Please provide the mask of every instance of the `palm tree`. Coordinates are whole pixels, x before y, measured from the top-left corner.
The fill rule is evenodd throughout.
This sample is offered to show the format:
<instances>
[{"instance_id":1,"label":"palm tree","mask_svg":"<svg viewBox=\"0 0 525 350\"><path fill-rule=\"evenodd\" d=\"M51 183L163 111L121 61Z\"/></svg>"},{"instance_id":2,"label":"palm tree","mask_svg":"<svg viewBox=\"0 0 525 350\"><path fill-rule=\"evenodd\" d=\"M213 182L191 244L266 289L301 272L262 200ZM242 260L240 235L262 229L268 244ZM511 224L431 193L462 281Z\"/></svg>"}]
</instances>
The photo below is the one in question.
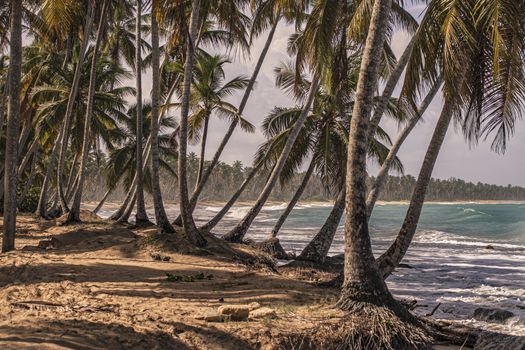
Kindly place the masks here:
<instances>
[{"instance_id":1,"label":"palm tree","mask_svg":"<svg viewBox=\"0 0 525 350\"><path fill-rule=\"evenodd\" d=\"M416 230L433 169L450 123L454 117L458 119L464 114L463 124L465 135L475 142L483 135L495 131L496 137L492 147L497 151L504 151L507 137L512 133L514 121L524 107L522 102L525 91L522 55L525 45L522 39L525 32L523 26L525 5L520 2L501 3L492 1L447 2L438 0L430 4L421 25L425 33L425 40L416 42L414 49L418 53L409 64L405 87L407 91L414 91L422 85L435 82L440 71L442 71L444 81L443 90L445 102L426 153L403 225L396 239L386 252L382 254L378 261L384 277L388 276L400 262L408 249ZM432 56L432 64L423 63Z\"/></svg>"},{"instance_id":2,"label":"palm tree","mask_svg":"<svg viewBox=\"0 0 525 350\"><path fill-rule=\"evenodd\" d=\"M67 204L63 187L63 171L66 153L69 137L69 131L75 102L78 92L78 87L80 79L81 70L87 50L94 20L95 10L95 4L88 4L88 9L83 32L83 39L76 66L73 82L71 89L67 107L65 114L64 122L62 126L58 141L58 162L56 171L57 191L57 196L60 202L63 211L67 212L69 208Z\"/></svg>"},{"instance_id":3,"label":"palm tree","mask_svg":"<svg viewBox=\"0 0 525 350\"><path fill-rule=\"evenodd\" d=\"M137 112L136 129L137 139L142 140L142 127L143 123L142 108L142 57L141 34L142 0L137 0L136 17L136 24L135 37L136 41L135 46L135 70L137 98ZM146 212L143 185L143 160L142 155L143 151L141 142L137 142L136 156L137 160L136 165L136 175L138 179L136 187L136 212L135 216L136 220L136 225L142 227L151 225Z\"/></svg>"},{"instance_id":4,"label":"palm tree","mask_svg":"<svg viewBox=\"0 0 525 350\"><path fill-rule=\"evenodd\" d=\"M253 17L252 30L250 36L250 42L270 26L270 30L264 46L260 54L238 108L238 114L242 115L251 93L253 90L260 70L273 40L274 35L281 18L290 23L294 22L297 28L305 16L305 12L310 0L289 2L286 0L259 1L252 7L254 12ZM224 149L236 129L238 122L234 120L225 134L211 161L198 182L190 200L192 210L195 208L200 194L204 188ZM235 201L234 197L239 197L243 190L238 190L231 199L212 221L219 222L222 218L221 213L227 213ZM181 224L179 217L174 223ZM204 227L212 227L211 222ZM255 173L247 178L253 178Z\"/></svg>"},{"instance_id":5,"label":"palm tree","mask_svg":"<svg viewBox=\"0 0 525 350\"><path fill-rule=\"evenodd\" d=\"M94 113L91 126L90 141L92 145L99 144L110 150L113 143L122 140L125 136L119 125L126 117L124 113L125 96L133 91L128 87L119 87L111 89L112 82L130 77L128 73L121 68L113 64L105 56L98 60L96 77L97 75L94 99ZM47 79L34 88L31 94L31 104L36 106L34 127L36 136L49 159L55 157L58 150L56 139L60 132L58 125L62 125L65 110L69 101L70 92L74 77L74 72L69 69L62 70L51 64L48 69L54 73ZM83 136L84 118L87 108L87 99L83 98L89 93L89 76L90 64L84 64L81 71L81 78L79 82L79 93L75 102L75 107L72 113L71 140L70 154L80 155ZM42 217L47 217L47 194L53 169L47 166L37 210Z\"/></svg>"},{"instance_id":6,"label":"palm tree","mask_svg":"<svg viewBox=\"0 0 525 350\"><path fill-rule=\"evenodd\" d=\"M337 306L346 311L354 310L358 314L375 306L383 306L400 314L401 309L390 293L374 261L368 228L368 221L366 211L366 157L368 145L368 129L374 94L377 87L380 54L385 40L388 19L390 15L391 0L376 0L374 4L363 55L352 115L348 145L347 173L346 178L346 208L345 237L345 261L344 282Z\"/></svg>"},{"instance_id":7,"label":"palm tree","mask_svg":"<svg viewBox=\"0 0 525 350\"><path fill-rule=\"evenodd\" d=\"M105 19L109 0L104 0L101 11L94 48L93 48L88 92L86 114L84 124L82 150L80 161L80 165L78 178L78 182L74 196L72 206L67 218L66 223L76 222L80 222L80 210L85 174L88 158L88 153L91 145L90 142L90 129L92 121L94 105L94 97L95 91L98 55L105 23Z\"/></svg>"},{"instance_id":8,"label":"palm tree","mask_svg":"<svg viewBox=\"0 0 525 350\"><path fill-rule=\"evenodd\" d=\"M197 56L193 73L192 90L190 96L190 103L192 112L188 119L189 125L189 139L195 142L201 141L201 149L199 166L197 175L196 188L201 181L204 168L204 163L209 121L211 116L215 113L217 117L226 119L232 123L236 120L245 131L253 133L255 129L253 125L241 117L235 107L225 100L225 98L246 87L249 81L243 76L237 76L227 82L224 82L225 76L223 66L231 61L224 56L218 55L210 55L204 52L200 52Z\"/></svg>"},{"instance_id":9,"label":"palm tree","mask_svg":"<svg viewBox=\"0 0 525 350\"><path fill-rule=\"evenodd\" d=\"M127 137L121 141L116 143L108 152L108 158L103 171L105 175L107 191L111 192L121 184L127 189L131 187L136 174L136 144L138 139L136 133L137 106L135 105L130 107L127 113L128 117L121 122L126 132ZM171 117L165 116L160 121L158 126L158 169L174 177L178 176L172 165L176 162L177 158L176 151L172 148L171 137L167 130L178 127ZM147 139L145 135L151 134L153 126L153 105L148 103L142 103L142 115L146 116L143 120L143 132L141 144L145 145ZM153 169L149 167L144 167L144 178L145 190L153 193L154 189L154 174Z\"/></svg>"},{"instance_id":10,"label":"palm tree","mask_svg":"<svg viewBox=\"0 0 525 350\"><path fill-rule=\"evenodd\" d=\"M322 85L315 99L312 110L307 119L281 174L281 183L285 183L310 156L312 160L303 180L288 206L279 219L272 233L272 239L276 236L278 230L300 197L308 180L314 169L327 190L340 192L343 183L339 180L345 177L345 157L340 156L346 152L349 124L349 120L354 102L353 96L356 86L356 78L358 74L359 60L351 56L348 60L348 65L344 65L347 76L344 83L330 79ZM273 167L272 159L277 159L281 151L283 143L294 125L300 110L299 108L275 108L264 121L263 128L269 139L260 149L255 161L269 160L266 168ZM303 78L297 79L294 73L296 68L291 64L284 64L276 68L277 76L277 85L299 100L304 97L310 82ZM388 153L387 145L391 144L390 137L379 127L371 141L369 156L381 164ZM330 225L331 231L327 231L327 223L307 248L320 245L315 240L323 240L322 246L330 246L343 210L339 210L339 219L329 217L329 221L333 222L337 221L337 225ZM388 115L399 120L404 116L404 111L399 109L397 99L390 99L386 105ZM403 170L399 161L396 157L393 162L397 170ZM324 251L317 253L317 261L325 258ZM377 97L374 102L374 107L383 103ZM336 69L332 70L331 78L336 77ZM302 257L305 260L308 249ZM345 56L347 55L346 50L342 50ZM341 88L345 91L343 95Z\"/></svg>"},{"instance_id":11,"label":"palm tree","mask_svg":"<svg viewBox=\"0 0 525 350\"><path fill-rule=\"evenodd\" d=\"M159 114L160 88L160 73L159 31L156 17L158 13L158 0L152 0L152 13L151 24L152 46L152 74L153 78L152 85L152 102L151 125L151 147L152 187L156 223L160 231L166 233L173 233L175 232L168 219L164 208L162 194L160 186L159 173L159 139L158 135L159 131ZM140 75L139 65L137 65L137 75ZM140 24L138 18L137 20L137 28ZM137 152L140 150L137 146Z\"/></svg>"},{"instance_id":12,"label":"palm tree","mask_svg":"<svg viewBox=\"0 0 525 350\"><path fill-rule=\"evenodd\" d=\"M6 134L5 165L4 188L4 208L2 252L7 252L15 249L16 216L17 212L17 184L18 134L20 114L20 89L22 54L22 6L21 1L12 1L11 6L10 42L9 91L9 104Z\"/></svg>"},{"instance_id":13,"label":"palm tree","mask_svg":"<svg viewBox=\"0 0 525 350\"><path fill-rule=\"evenodd\" d=\"M309 92L298 118L297 118L294 126L287 137L286 142L269 178L254 205L241 221L228 233L222 237L224 239L231 242L241 242L253 221L259 213L270 195L285 165L287 159L308 115L315 96L317 93L320 78L317 74L310 85Z\"/></svg>"},{"instance_id":14,"label":"palm tree","mask_svg":"<svg viewBox=\"0 0 525 350\"><path fill-rule=\"evenodd\" d=\"M189 34L184 69L183 90L181 98L181 112L180 125L178 170L179 178L179 190L180 210L182 221L186 236L190 242L198 246L203 246L207 243L195 226L191 211L188 195L188 185L187 181L186 168L188 125L188 119L190 99L190 93L192 77L192 73L195 57L195 44L199 22L200 0L193 0L192 7L191 18L189 28Z\"/></svg>"}]
</instances>

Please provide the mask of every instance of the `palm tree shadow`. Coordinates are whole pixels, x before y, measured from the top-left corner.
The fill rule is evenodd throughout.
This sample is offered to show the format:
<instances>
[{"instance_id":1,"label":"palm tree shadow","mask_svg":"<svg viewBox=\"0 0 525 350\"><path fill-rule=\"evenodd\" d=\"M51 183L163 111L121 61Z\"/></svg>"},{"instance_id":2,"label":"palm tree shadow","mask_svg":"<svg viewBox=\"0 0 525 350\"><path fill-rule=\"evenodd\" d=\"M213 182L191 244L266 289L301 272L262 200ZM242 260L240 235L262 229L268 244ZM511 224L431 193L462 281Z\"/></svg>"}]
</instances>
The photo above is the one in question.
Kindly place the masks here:
<instances>
[{"instance_id":1,"label":"palm tree shadow","mask_svg":"<svg viewBox=\"0 0 525 350\"><path fill-rule=\"evenodd\" d=\"M31 324L0 326L0 349L43 349L56 347L84 350L115 349L170 349L185 350L190 348L171 334L163 331L137 331L132 327L111 323L104 323L73 319L51 321L43 321Z\"/></svg>"}]
</instances>

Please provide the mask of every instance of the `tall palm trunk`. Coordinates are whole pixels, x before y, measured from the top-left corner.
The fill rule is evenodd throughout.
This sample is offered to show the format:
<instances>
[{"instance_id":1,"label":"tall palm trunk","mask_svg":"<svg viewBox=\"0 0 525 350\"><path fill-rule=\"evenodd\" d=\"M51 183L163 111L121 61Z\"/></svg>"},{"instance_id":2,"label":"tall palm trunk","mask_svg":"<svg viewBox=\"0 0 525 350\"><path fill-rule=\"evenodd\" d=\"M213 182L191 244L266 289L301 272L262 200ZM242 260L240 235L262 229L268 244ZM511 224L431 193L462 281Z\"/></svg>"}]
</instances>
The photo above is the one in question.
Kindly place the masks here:
<instances>
[{"instance_id":1,"label":"tall palm trunk","mask_svg":"<svg viewBox=\"0 0 525 350\"><path fill-rule=\"evenodd\" d=\"M270 235L270 238L276 238L279 231L293 209L301 197L312 175L315 168L315 164L314 159L312 159L308 168L304 175L300 185L299 186L294 195L288 204L285 210L281 215L275 225Z\"/></svg>"},{"instance_id":2,"label":"tall palm trunk","mask_svg":"<svg viewBox=\"0 0 525 350\"><path fill-rule=\"evenodd\" d=\"M135 33L136 44L135 59L136 85L137 94L136 113L136 136L137 140L136 145L136 173L138 179L136 189L136 226L147 226L151 225L146 212L144 195L143 154L143 146L142 142L143 138L143 126L142 103L142 80L141 78L142 66L141 31L142 0L137 0L136 28Z\"/></svg>"},{"instance_id":3,"label":"tall palm trunk","mask_svg":"<svg viewBox=\"0 0 525 350\"><path fill-rule=\"evenodd\" d=\"M207 231L211 231L223 218L228 212L238 199L241 195L247 186L255 176L262 166L263 162L261 162L253 168L243 182L239 188L232 196L230 199L216 215L207 223L200 229Z\"/></svg>"},{"instance_id":4,"label":"tall palm trunk","mask_svg":"<svg viewBox=\"0 0 525 350\"><path fill-rule=\"evenodd\" d=\"M440 78L434 85L420 105L416 114L403 129L398 136L397 140L395 142L391 147L389 152L382 165L380 170L377 175L374 183L368 194L367 203L367 214L369 219L373 211L376 202L378 198L388 174L390 168L394 161L401 146L417 124L424 113L439 90L442 84L442 79Z\"/></svg>"},{"instance_id":5,"label":"tall palm trunk","mask_svg":"<svg viewBox=\"0 0 525 350\"><path fill-rule=\"evenodd\" d=\"M409 60L418 34L416 33L411 39L390 75L385 86L382 94L377 105L375 106L374 113L370 121L369 132L368 136L369 140L372 140L375 134L389 101L400 78Z\"/></svg>"},{"instance_id":6,"label":"tall palm trunk","mask_svg":"<svg viewBox=\"0 0 525 350\"><path fill-rule=\"evenodd\" d=\"M338 228L345 209L345 202L346 190L344 187L339 192L332 209L321 229L308 244L297 258L299 260L311 261L320 263L324 262L327 256Z\"/></svg>"},{"instance_id":7,"label":"tall palm trunk","mask_svg":"<svg viewBox=\"0 0 525 350\"><path fill-rule=\"evenodd\" d=\"M315 75L311 84L307 99L302 109L301 113L291 131L286 141L286 143L280 155L266 184L254 205L246 215L230 232L223 236L224 239L231 242L241 242L252 223L259 213L270 195L278 179L295 142L301 130L308 115L311 106L318 89L320 77Z\"/></svg>"},{"instance_id":8,"label":"tall palm trunk","mask_svg":"<svg viewBox=\"0 0 525 350\"><path fill-rule=\"evenodd\" d=\"M366 181L367 177L366 163L370 117L374 94L377 87L380 52L384 43L387 26L391 5L391 0L376 0L374 4L366 42L362 56L361 67L357 87L349 134L346 183L346 203L344 282L337 306L342 309L348 311L365 309L371 305L385 306L394 310L398 309L397 305L389 291L374 261L369 233L366 206Z\"/></svg>"},{"instance_id":9,"label":"tall palm trunk","mask_svg":"<svg viewBox=\"0 0 525 350\"><path fill-rule=\"evenodd\" d=\"M47 211L47 206L48 202L47 199L50 182L52 181L54 166L59 148L59 144L57 141L54 145L49 156L49 160L42 186L37 207L36 213L41 217L46 219L48 218Z\"/></svg>"},{"instance_id":10,"label":"tall palm trunk","mask_svg":"<svg viewBox=\"0 0 525 350\"><path fill-rule=\"evenodd\" d=\"M191 212L195 209L198 199L214 169L217 164L222 153L229 141L239 122L235 119L231 124L216 151L209 165L204 172L201 180L194 191L190 200ZM263 63L271 45L279 20L275 19L264 46L260 54L249 82L238 108L239 115L243 115L242 114L252 91ZM179 226L182 226L182 220L180 216L173 223ZM223 213L226 214L229 208Z\"/></svg>"},{"instance_id":11,"label":"tall palm trunk","mask_svg":"<svg viewBox=\"0 0 525 350\"><path fill-rule=\"evenodd\" d=\"M180 138L179 143L179 159L178 164L180 209L183 225L187 239L192 243L198 246L203 246L207 243L196 228L192 215L188 194L187 171L187 146L189 101L193 67L195 59L195 49L194 45L197 34L200 6L200 0L194 0L192 4L192 8L187 49L184 71L183 90L181 98Z\"/></svg>"},{"instance_id":12,"label":"tall palm trunk","mask_svg":"<svg viewBox=\"0 0 525 350\"><path fill-rule=\"evenodd\" d=\"M86 114L84 122L82 153L80 161L78 178L78 182L74 196L72 206L67 218L66 223L80 221L80 209L86 168L88 160L90 145L90 128L92 120L96 78L96 74L98 58L98 53L104 29L106 15L108 4L108 0L104 0L98 28L94 47L91 65L87 105L86 110Z\"/></svg>"},{"instance_id":13,"label":"tall palm trunk","mask_svg":"<svg viewBox=\"0 0 525 350\"><path fill-rule=\"evenodd\" d=\"M63 211L68 211L69 209L66 200L63 185L63 172L68 145L69 135L69 131L72 119L75 102L77 98L81 73L81 68L84 62L85 56L89 42L89 38L94 20L94 4L88 4L89 8L84 28L82 45L80 50L71 88L66 109L64 120L58 140L59 144L59 149L57 169L56 173L57 177L57 194Z\"/></svg>"},{"instance_id":14,"label":"tall palm trunk","mask_svg":"<svg viewBox=\"0 0 525 350\"><path fill-rule=\"evenodd\" d=\"M5 164L4 187L4 207L3 230L2 252L7 252L15 249L16 213L17 215L17 172L18 140L20 113L20 87L22 55L22 8L21 1L11 1L11 8L10 41L10 63L9 96L9 105L6 132Z\"/></svg>"},{"instance_id":15,"label":"tall palm trunk","mask_svg":"<svg viewBox=\"0 0 525 350\"><path fill-rule=\"evenodd\" d=\"M451 120L453 115L453 103L446 99L425 156L411 199L410 204L400 231L393 244L378 259L378 264L384 278L388 277L399 264L407 251L416 231L421 212L425 199L426 193L437 158L445 137Z\"/></svg>"},{"instance_id":16,"label":"tall palm trunk","mask_svg":"<svg viewBox=\"0 0 525 350\"><path fill-rule=\"evenodd\" d=\"M156 223L160 231L166 233L173 233L175 232L169 221L164 207L160 183L159 168L159 151L158 140L159 124L160 78L160 61L159 38L159 32L156 17L158 9L158 0L152 0L152 7L151 31L152 41L152 100L151 123L151 156L152 178L152 190Z\"/></svg>"},{"instance_id":17,"label":"tall palm trunk","mask_svg":"<svg viewBox=\"0 0 525 350\"><path fill-rule=\"evenodd\" d=\"M2 90L2 94L0 102L0 136L2 135L4 123L5 109L6 109L8 94L9 96L9 82L10 70L8 66L8 70L5 82Z\"/></svg>"},{"instance_id":18,"label":"tall palm trunk","mask_svg":"<svg viewBox=\"0 0 525 350\"><path fill-rule=\"evenodd\" d=\"M206 145L208 130L209 121L209 117L208 115L205 119L203 129L201 144L200 156L196 182L195 183L195 190L197 189L202 179L203 169L204 171Z\"/></svg>"}]
</instances>

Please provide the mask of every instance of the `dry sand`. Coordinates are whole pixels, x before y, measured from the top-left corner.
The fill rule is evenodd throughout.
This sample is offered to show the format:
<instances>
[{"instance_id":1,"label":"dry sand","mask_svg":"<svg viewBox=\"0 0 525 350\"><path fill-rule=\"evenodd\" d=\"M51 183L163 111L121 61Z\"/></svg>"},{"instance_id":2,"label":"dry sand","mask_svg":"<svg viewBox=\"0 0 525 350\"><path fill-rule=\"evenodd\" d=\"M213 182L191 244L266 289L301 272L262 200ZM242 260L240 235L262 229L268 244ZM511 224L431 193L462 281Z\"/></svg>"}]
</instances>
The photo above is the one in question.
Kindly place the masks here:
<instances>
[{"instance_id":1,"label":"dry sand","mask_svg":"<svg viewBox=\"0 0 525 350\"><path fill-rule=\"evenodd\" d=\"M157 245L151 245L153 229L131 230L124 226L112 225L84 213L85 224L60 227L51 222L24 216L19 217L17 236L17 251L0 255L0 349L234 349L271 348L272 339L292 331L305 330L314 327L320 321L337 322L342 315L332 307L338 295L336 290L317 287L305 279L322 278L317 271L306 271L302 274L281 274L237 262L235 254L250 254L249 248L234 247L234 253L221 259L203 249L199 256L174 253ZM278 317L246 322L207 323L194 317L212 312L223 304L246 304L256 302L276 310ZM181 276L212 276L190 282L168 282L166 273ZM159 254L161 258L169 256L170 261L155 261L151 254Z\"/></svg>"}]
</instances>

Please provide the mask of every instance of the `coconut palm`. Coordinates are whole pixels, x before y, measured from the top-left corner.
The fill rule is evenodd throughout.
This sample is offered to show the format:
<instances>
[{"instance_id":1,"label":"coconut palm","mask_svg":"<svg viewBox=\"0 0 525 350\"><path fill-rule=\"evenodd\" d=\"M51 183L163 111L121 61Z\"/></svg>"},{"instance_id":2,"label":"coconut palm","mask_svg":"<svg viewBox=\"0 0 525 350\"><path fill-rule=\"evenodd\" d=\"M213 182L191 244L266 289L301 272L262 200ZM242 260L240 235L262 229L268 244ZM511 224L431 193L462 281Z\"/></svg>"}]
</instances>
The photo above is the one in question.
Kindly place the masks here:
<instances>
[{"instance_id":1,"label":"coconut palm","mask_svg":"<svg viewBox=\"0 0 525 350\"><path fill-rule=\"evenodd\" d=\"M286 0L274 0L270 1L257 1L252 5L253 17L253 21L250 36L250 43L270 26L270 29L264 46L260 54L238 108L238 114L242 115L251 93L254 89L255 83L272 41L279 22L282 18L288 23L295 23L297 28L304 18L306 9L310 1L296 1L290 2ZM225 147L236 129L238 122L234 120L230 125L214 155L209 165L203 173L200 180L198 182L190 200L192 210L195 208L200 194L204 188ZM230 200L214 219L216 223L223 217L220 214L227 212L235 200ZM232 197L238 197L242 190L236 192ZM251 180L255 174L248 176ZM180 224L179 218L174 222Z\"/></svg>"},{"instance_id":2,"label":"coconut palm","mask_svg":"<svg viewBox=\"0 0 525 350\"><path fill-rule=\"evenodd\" d=\"M374 261L368 228L368 222L366 212L366 158L368 142L368 126L379 75L379 58L386 36L387 25L390 14L391 0L376 0L374 4L365 47L363 53L349 133L346 185L345 260L344 282L337 306L345 311L354 311L358 314L366 310L375 310L373 306L382 306L401 314L401 309L391 295Z\"/></svg>"},{"instance_id":3,"label":"coconut palm","mask_svg":"<svg viewBox=\"0 0 525 350\"><path fill-rule=\"evenodd\" d=\"M17 213L17 183L18 133L20 113L20 87L22 56L22 5L20 0L11 2L10 42L9 93L9 105L6 132L5 167L4 186L5 190L4 199L4 210L2 252L14 250L15 246L16 215Z\"/></svg>"},{"instance_id":4,"label":"coconut palm","mask_svg":"<svg viewBox=\"0 0 525 350\"><path fill-rule=\"evenodd\" d=\"M199 166L197 175L196 188L201 181L204 168L204 163L207 137L210 118L214 115L220 118L233 122L240 123L242 129L248 132L254 132L255 129L253 125L239 115L237 108L224 99L234 94L239 90L246 88L249 82L249 80L243 76L237 76L228 81L225 81L224 65L232 62L225 56L219 55L211 55L201 50L197 56L193 73L192 89L190 95L191 114L188 119L189 125L189 140L193 142L201 142L201 149ZM176 70L182 71L182 67L178 66Z\"/></svg>"},{"instance_id":5,"label":"coconut palm","mask_svg":"<svg viewBox=\"0 0 525 350\"><path fill-rule=\"evenodd\" d=\"M113 82L129 77L128 73L121 68L116 66L106 58L102 56L97 65L96 81L94 99L94 113L90 129L90 145L108 148L125 137L118 124L126 118L124 111L125 102L124 97L131 93L132 89L128 87L119 87L111 89ZM57 151L57 144L56 139L60 132L59 127L62 123L74 78L74 73L71 69L61 70L59 66L50 65L54 68L54 73L47 82L42 82L41 86L36 86L31 96L31 103L36 106L35 117L35 134L49 158L54 157ZM89 64L85 64L82 68L78 94L72 116L70 153L80 154L83 136L84 118L87 108L86 96L89 88ZM46 173L42 187L38 208L40 215L47 218L47 191L50 183L45 180L49 179L53 169L46 168Z\"/></svg>"},{"instance_id":6,"label":"coconut palm","mask_svg":"<svg viewBox=\"0 0 525 350\"><path fill-rule=\"evenodd\" d=\"M102 7L94 46L92 52L92 56L88 90L86 112L84 123L82 147L78 180L75 193L73 198L73 202L67 218L66 223L76 222L80 222L80 210L85 174L88 158L88 152L91 147L90 140L90 129L93 116L95 87L96 83L97 64L99 56L99 49L101 42L104 29L106 13L108 12L109 0L104 0Z\"/></svg>"},{"instance_id":7,"label":"coconut palm","mask_svg":"<svg viewBox=\"0 0 525 350\"><path fill-rule=\"evenodd\" d=\"M121 184L124 188L128 188L132 185L136 172L136 165L137 161L135 156L137 139L136 127L137 115L137 105L130 107L127 113L128 117L121 122L125 128L127 137L120 142L116 143L114 147L109 151L107 161L103 171L105 175L108 191L112 191ZM166 116L160 120L158 140L159 144L159 157L158 159L159 169L172 176L176 177L176 171L172 164L175 164L177 157L176 150L173 149L171 142L171 136L169 130L177 126L171 117ZM149 103L142 103L142 115L146 116L142 120L143 125L142 144L145 145L147 138L145 135L151 134L153 105ZM154 188L153 171L146 166L144 176L145 190L153 194Z\"/></svg>"},{"instance_id":8,"label":"coconut palm","mask_svg":"<svg viewBox=\"0 0 525 350\"><path fill-rule=\"evenodd\" d=\"M157 20L157 16L159 9L158 4L158 0L152 0L152 7L151 31L152 37L152 74L153 78L152 85L152 100L151 127L151 149L152 187L156 223L160 231L166 233L173 233L174 230L168 219L164 208L160 184L159 173L159 108L161 88L160 87L160 67L159 32ZM140 24L137 19L137 28ZM140 75L138 68L136 73Z\"/></svg>"},{"instance_id":9,"label":"coconut palm","mask_svg":"<svg viewBox=\"0 0 525 350\"><path fill-rule=\"evenodd\" d=\"M63 187L63 171L69 137L69 128L70 128L74 105L78 92L78 87L80 79L81 70L88 47L89 39L94 21L95 13L95 3L91 3L87 5L87 15L84 22L83 39L76 64L75 74L69 97L64 120L58 140L58 162L56 170L57 192L57 197L59 200L63 211L67 212L69 208L67 204Z\"/></svg>"},{"instance_id":10,"label":"coconut palm","mask_svg":"<svg viewBox=\"0 0 525 350\"><path fill-rule=\"evenodd\" d=\"M141 34L142 28L141 24L142 14L142 0L138 0L136 8L135 47L135 59L134 66L136 82L137 100L137 106L136 111L137 115L136 122L136 134L138 139L142 140L142 127L143 123L142 108L142 59ZM147 226L151 225L146 212L143 185L143 160L142 155L143 151L142 146L142 142L137 142L136 145L136 175L138 180L136 187L136 206L135 221L137 226Z\"/></svg>"},{"instance_id":11,"label":"coconut palm","mask_svg":"<svg viewBox=\"0 0 525 350\"><path fill-rule=\"evenodd\" d=\"M179 178L179 190L180 210L182 221L186 236L190 242L198 246L203 246L207 243L195 226L188 197L188 187L186 171L187 155L188 119L190 100L190 93L192 78L192 72L195 59L195 53L196 49L195 44L199 23L200 0L193 0L192 7L191 18L189 28L189 33L184 70L183 87L181 99L181 110L180 125L178 170Z\"/></svg>"},{"instance_id":12,"label":"coconut palm","mask_svg":"<svg viewBox=\"0 0 525 350\"><path fill-rule=\"evenodd\" d=\"M476 142L482 135L497 132L492 147L497 151L503 151L514 126L514 121L524 108L523 99L525 95L525 79L522 56L525 45L523 40L524 30L523 22L525 5L521 2L474 1L452 2L438 0L430 3L421 25L425 33L425 40L416 41L414 49L417 53L409 63L405 91L415 91L422 86L434 83L441 70L444 78L443 91L445 102L426 153L403 225L395 241L383 255L378 259L379 265L385 277L389 275L402 259L408 249L416 230L431 175L451 120L455 118L459 120L463 115L463 128L467 138Z\"/></svg>"},{"instance_id":13,"label":"coconut palm","mask_svg":"<svg viewBox=\"0 0 525 350\"><path fill-rule=\"evenodd\" d=\"M328 190L339 192L343 183L339 180L345 176L345 157L340 156L345 154L348 139L349 119L354 102L352 93L355 89L359 65L359 60L351 57L345 84L335 84L331 81L323 84L317 95L311 112L308 117L289 157L286 165L281 174L281 183L285 183L301 166L305 160L311 157L312 161L298 190L281 216L272 231L273 239L289 213L299 198L313 169ZM260 149L256 158L256 162L263 161L263 157L269 160L269 164L265 164L267 168L274 166L271 159L276 159L289 132L294 124L300 109L294 108L277 108L264 120L263 129L269 139ZM276 69L278 85L293 94L297 98L304 96L304 92L309 84L308 80L302 79L298 82L294 75L295 67L290 64L283 64ZM370 146L370 157L381 164L388 153L387 146L391 144L390 137L379 127ZM404 116L404 112L398 109L398 101L392 98L388 106L388 115L399 120ZM330 246L338 225L332 225L333 230L328 234L319 234L316 238L327 241L324 245ZM316 260L321 260L326 256L324 250L318 253ZM341 85L347 89L347 94L343 96L339 95ZM402 171L402 167L398 159L394 159L396 169ZM307 254L310 249L306 248L305 255L300 256L305 260L307 255L312 258L314 254ZM374 107L382 102L377 98ZM315 238L309 248L315 246Z\"/></svg>"}]
</instances>

